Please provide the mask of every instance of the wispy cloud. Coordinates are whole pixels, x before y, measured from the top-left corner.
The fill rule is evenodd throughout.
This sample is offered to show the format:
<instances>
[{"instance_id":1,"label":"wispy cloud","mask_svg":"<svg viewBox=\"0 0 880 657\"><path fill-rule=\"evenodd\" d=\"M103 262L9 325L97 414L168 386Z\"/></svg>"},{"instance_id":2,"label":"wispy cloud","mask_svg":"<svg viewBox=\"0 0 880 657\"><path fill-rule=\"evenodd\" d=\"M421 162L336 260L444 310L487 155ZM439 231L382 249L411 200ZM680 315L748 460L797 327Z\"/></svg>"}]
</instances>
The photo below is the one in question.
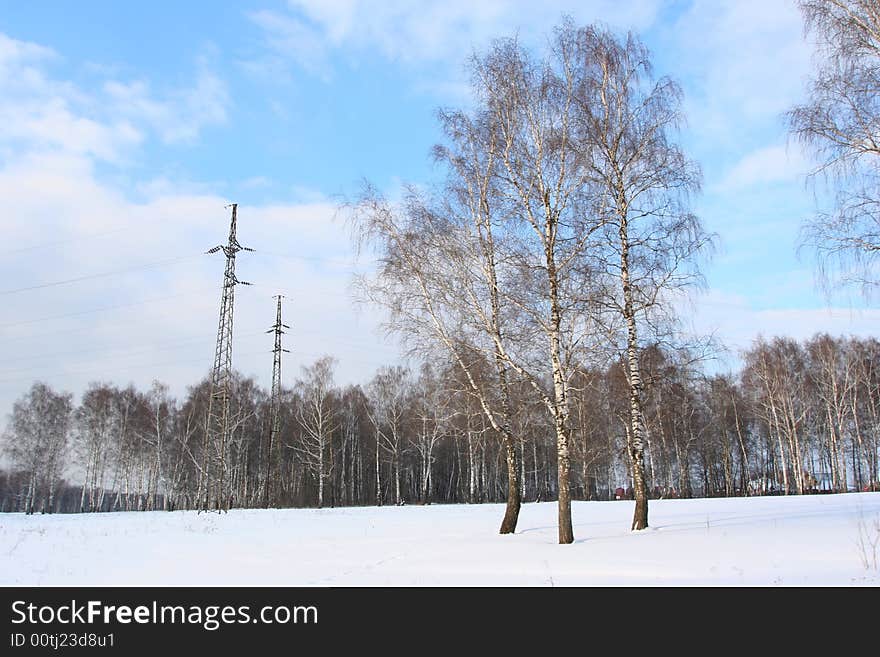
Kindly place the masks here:
<instances>
[{"instance_id":1,"label":"wispy cloud","mask_svg":"<svg viewBox=\"0 0 880 657\"><path fill-rule=\"evenodd\" d=\"M340 52L350 60L365 53L373 53L408 66L441 65L451 79L459 78L463 58L474 49L484 47L492 38L517 34L526 43L542 45L550 29L567 13L582 21L601 21L623 28L644 29L654 22L662 6L661 0L633 0L624 4L610 0L574 4L560 0L541 3L518 1L487 0L479 2L464 0L415 3L404 0L390 0L379 3L366 0L343 0L332 2L317 0L288 0L288 11L264 10L249 13L248 18L263 31L265 55L248 63L255 69L276 72L285 67L297 67L326 78L332 75L331 57Z\"/></svg>"},{"instance_id":2,"label":"wispy cloud","mask_svg":"<svg viewBox=\"0 0 880 657\"><path fill-rule=\"evenodd\" d=\"M731 1L694 0L676 23L667 40L677 53L675 63L677 74L688 78L687 110L691 127L716 148L727 148L764 136L755 134L755 122L768 121L781 128L781 115L801 93L810 63L810 45L803 39L802 19L794 1L735 0Z\"/></svg>"},{"instance_id":3,"label":"wispy cloud","mask_svg":"<svg viewBox=\"0 0 880 657\"><path fill-rule=\"evenodd\" d=\"M0 122L3 126L0 136L0 145L14 148L24 146L31 150L35 148L84 155L110 161L118 160L125 148L141 141L142 135L138 129L122 117L100 119L83 111L88 105L95 105L92 98L70 82L53 78L48 72L49 66L61 58L52 49L33 43L16 40L0 33L0 88L4 89L0 97Z\"/></svg>"},{"instance_id":4,"label":"wispy cloud","mask_svg":"<svg viewBox=\"0 0 880 657\"><path fill-rule=\"evenodd\" d=\"M796 145L788 147L781 145L773 145L756 149L744 156L729 169L719 183L713 189L723 193L737 192L758 185L765 185L802 180L808 169L808 162L802 150Z\"/></svg>"},{"instance_id":5,"label":"wispy cloud","mask_svg":"<svg viewBox=\"0 0 880 657\"><path fill-rule=\"evenodd\" d=\"M205 126L221 124L226 121L230 99L226 83L210 69L205 61L201 59L193 84L183 89L173 90L164 97L159 97L153 93L148 82L141 80L129 82L109 81L103 86L113 113L149 127L166 143L187 143L196 140Z\"/></svg>"},{"instance_id":6,"label":"wispy cloud","mask_svg":"<svg viewBox=\"0 0 880 657\"><path fill-rule=\"evenodd\" d=\"M34 43L18 41L0 33L0 86L5 91L0 98L1 145L10 145L30 151L39 148L53 152L81 155L101 161L119 164L152 133L165 143L193 142L205 126L224 123L230 101L226 84L212 69L206 57L197 60L194 80L188 85L159 94L154 93L149 82L143 80L127 81L107 78L101 88L85 90L71 82L53 75L52 65L62 58L51 49Z\"/></svg>"},{"instance_id":7,"label":"wispy cloud","mask_svg":"<svg viewBox=\"0 0 880 657\"><path fill-rule=\"evenodd\" d=\"M262 10L248 14L248 18L262 30L265 40L266 54L247 63L247 68L253 71L259 72L270 78L276 77L290 65L295 63L310 73L325 78L329 78L330 72L327 60L329 45L322 37L320 30L292 16L269 10Z\"/></svg>"},{"instance_id":8,"label":"wispy cloud","mask_svg":"<svg viewBox=\"0 0 880 657\"><path fill-rule=\"evenodd\" d=\"M833 335L846 335L869 336L874 335L880 318L880 310L852 308L843 306L820 308L779 307L773 308L756 308L752 300L742 295L714 290L680 305L680 313L690 331L698 335L715 335L731 352L732 365L741 350L749 348L758 335L769 336L785 335L799 340L808 339L817 333L826 332Z\"/></svg>"}]
</instances>

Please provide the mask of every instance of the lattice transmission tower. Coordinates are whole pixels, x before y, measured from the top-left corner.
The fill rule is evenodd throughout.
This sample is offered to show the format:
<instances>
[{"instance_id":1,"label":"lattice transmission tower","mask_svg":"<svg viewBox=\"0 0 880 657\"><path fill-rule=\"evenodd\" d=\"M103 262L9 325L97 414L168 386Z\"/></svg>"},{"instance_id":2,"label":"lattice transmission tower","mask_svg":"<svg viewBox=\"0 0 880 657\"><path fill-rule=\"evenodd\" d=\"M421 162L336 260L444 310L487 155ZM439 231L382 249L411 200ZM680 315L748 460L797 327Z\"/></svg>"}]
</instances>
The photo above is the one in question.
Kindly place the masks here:
<instances>
[{"instance_id":1,"label":"lattice transmission tower","mask_svg":"<svg viewBox=\"0 0 880 657\"><path fill-rule=\"evenodd\" d=\"M232 213L228 240L227 244L213 247L206 253L213 254L222 250L226 257L226 263L223 282L219 321L206 426L202 469L199 488L200 510L228 511L231 497L227 475L227 448L229 440L230 416L230 400L232 380L232 353L234 290L237 284L250 285L250 283L238 280L235 273L235 261L237 252L254 250L240 244L237 239L237 204L232 204Z\"/></svg>"},{"instance_id":2,"label":"lattice transmission tower","mask_svg":"<svg viewBox=\"0 0 880 657\"><path fill-rule=\"evenodd\" d=\"M276 319L275 323L266 333L274 333L273 366L271 397L271 420L266 461L266 469L264 487L264 507L269 508L271 493L271 469L274 455L277 450L278 435L280 426L280 407L281 387L282 353L290 351L282 347L282 336L285 328L291 328L282 322L282 304L283 294L275 296L277 300Z\"/></svg>"}]
</instances>

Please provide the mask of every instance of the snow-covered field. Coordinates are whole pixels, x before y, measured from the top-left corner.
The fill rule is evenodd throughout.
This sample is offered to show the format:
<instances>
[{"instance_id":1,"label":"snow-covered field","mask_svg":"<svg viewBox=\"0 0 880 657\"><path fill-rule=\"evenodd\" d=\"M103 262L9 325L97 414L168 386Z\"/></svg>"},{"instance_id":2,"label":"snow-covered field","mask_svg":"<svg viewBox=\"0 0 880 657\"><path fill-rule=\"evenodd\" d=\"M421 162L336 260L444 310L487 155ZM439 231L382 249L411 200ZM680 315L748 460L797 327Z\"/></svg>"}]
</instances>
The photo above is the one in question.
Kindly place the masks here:
<instances>
[{"instance_id":1,"label":"snow-covered field","mask_svg":"<svg viewBox=\"0 0 880 657\"><path fill-rule=\"evenodd\" d=\"M501 536L496 533L504 508L500 505L446 505L310 510L233 510L227 515L167 512L55 515L0 514L0 585L251 585L313 586L581 585L880 585L880 574L871 558L880 556L880 492L842 495L651 501L651 529L636 533L628 531L633 502L574 502L575 544L556 545L556 503L524 504L517 534Z\"/></svg>"}]
</instances>

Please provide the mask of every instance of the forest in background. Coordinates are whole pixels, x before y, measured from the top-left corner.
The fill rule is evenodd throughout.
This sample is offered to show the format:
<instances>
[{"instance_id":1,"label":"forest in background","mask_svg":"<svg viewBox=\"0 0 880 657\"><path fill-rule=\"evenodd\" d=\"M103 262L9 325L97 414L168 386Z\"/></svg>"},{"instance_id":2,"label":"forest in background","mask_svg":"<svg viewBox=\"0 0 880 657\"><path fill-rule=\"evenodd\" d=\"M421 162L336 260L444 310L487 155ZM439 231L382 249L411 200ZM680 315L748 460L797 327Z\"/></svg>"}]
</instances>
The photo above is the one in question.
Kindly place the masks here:
<instances>
[{"instance_id":1,"label":"forest in background","mask_svg":"<svg viewBox=\"0 0 880 657\"><path fill-rule=\"evenodd\" d=\"M743 356L743 369L735 374L705 375L703 364L687 352L652 346L639 352L645 378L646 458L650 497L698 497L880 490L880 340L819 336L802 343L785 338L757 341ZM230 452L232 506L249 508L400 504L504 502L507 483L504 448L457 368L438 361L413 370L400 366L381 368L367 385L336 386L333 379L334 360L328 356L303 369L293 386L282 390L280 442L269 455L270 395L251 379L236 376L232 403L234 422ZM0 511L75 512L196 508L209 381L205 379L176 400L157 382L149 391L94 382L75 407L71 396L38 382L16 403L2 439L14 467L0 474ZM627 395L623 367L617 362L605 370L579 369L572 382L572 486L574 499L612 500L632 486L626 449ZM524 502L556 499L556 439L547 413L528 385L514 385L514 431L521 470L521 491ZM485 363L481 367L488 378L492 369Z\"/></svg>"}]
</instances>

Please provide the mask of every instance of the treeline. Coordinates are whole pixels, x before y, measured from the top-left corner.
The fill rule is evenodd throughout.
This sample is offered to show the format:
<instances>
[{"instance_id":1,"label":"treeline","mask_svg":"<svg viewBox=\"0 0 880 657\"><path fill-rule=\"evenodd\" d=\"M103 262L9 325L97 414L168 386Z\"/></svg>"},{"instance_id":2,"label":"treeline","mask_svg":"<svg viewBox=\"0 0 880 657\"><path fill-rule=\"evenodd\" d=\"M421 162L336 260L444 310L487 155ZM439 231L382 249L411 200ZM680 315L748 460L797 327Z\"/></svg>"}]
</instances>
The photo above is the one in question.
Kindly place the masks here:
<instances>
[{"instance_id":1,"label":"treeline","mask_svg":"<svg viewBox=\"0 0 880 657\"><path fill-rule=\"evenodd\" d=\"M736 375L707 375L689 353L652 345L639 353L645 388L647 478L652 498L878 490L880 443L880 342L874 339L836 338L819 334L805 343L786 338L756 341L743 355L743 370ZM269 449L272 400L252 379L235 376L228 469L233 507L269 507L502 502L507 496L506 453L500 434L491 426L458 367L427 363L414 370L399 366L381 368L366 385L336 386L333 359L326 357L305 368L293 386L282 390L279 440ZM210 383L203 380L178 401L158 382L148 391L93 382L75 407L70 396L37 382L14 406L2 440L13 471L0 473L0 511L84 512L196 508ZM601 369L576 368L571 385L571 483L574 499L605 500L628 494L632 484L626 441L629 399L623 362ZM521 494L524 501L554 500L558 492L555 436L552 418L530 384L512 379L512 429L518 453ZM491 378L491 364L470 368Z\"/></svg>"}]
</instances>

